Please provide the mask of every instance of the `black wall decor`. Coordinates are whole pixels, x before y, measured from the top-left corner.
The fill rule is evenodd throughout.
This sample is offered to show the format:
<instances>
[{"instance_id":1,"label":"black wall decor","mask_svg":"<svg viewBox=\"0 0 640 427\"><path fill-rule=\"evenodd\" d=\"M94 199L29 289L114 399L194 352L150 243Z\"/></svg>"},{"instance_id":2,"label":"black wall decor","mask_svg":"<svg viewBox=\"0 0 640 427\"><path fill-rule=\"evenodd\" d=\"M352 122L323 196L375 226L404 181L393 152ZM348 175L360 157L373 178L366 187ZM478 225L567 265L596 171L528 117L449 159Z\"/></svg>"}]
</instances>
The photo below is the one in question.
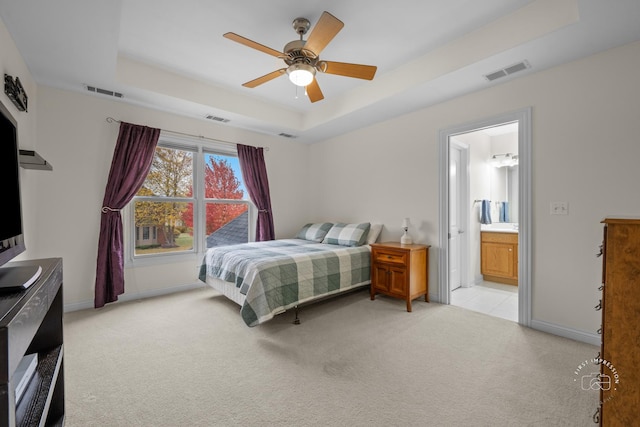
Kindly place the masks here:
<instances>
[{"instance_id":1,"label":"black wall decor","mask_svg":"<svg viewBox=\"0 0 640 427\"><path fill-rule=\"evenodd\" d=\"M6 74L4 75L5 87L4 91L6 95L10 98L18 110L23 111L27 111L28 102L28 98L20 81L17 76L14 81L12 76Z\"/></svg>"}]
</instances>

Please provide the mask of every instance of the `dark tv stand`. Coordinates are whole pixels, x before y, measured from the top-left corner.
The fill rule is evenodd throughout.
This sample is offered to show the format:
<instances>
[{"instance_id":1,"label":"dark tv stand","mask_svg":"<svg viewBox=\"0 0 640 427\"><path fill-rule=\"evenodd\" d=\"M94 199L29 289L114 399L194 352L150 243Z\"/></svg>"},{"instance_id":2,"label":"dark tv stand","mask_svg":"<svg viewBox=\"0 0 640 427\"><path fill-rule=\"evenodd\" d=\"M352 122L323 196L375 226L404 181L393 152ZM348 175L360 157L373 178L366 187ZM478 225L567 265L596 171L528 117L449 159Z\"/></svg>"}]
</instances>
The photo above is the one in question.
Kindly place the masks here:
<instances>
[{"instance_id":1,"label":"dark tv stand","mask_svg":"<svg viewBox=\"0 0 640 427\"><path fill-rule=\"evenodd\" d=\"M51 258L9 263L8 266L23 267L38 265L42 267L42 272L38 280L26 289L0 293L0 427L9 426L63 426L65 417L64 398L63 339L62 258ZM15 390L18 380L14 374L24 355L38 353L38 362L36 371L20 400L17 404Z\"/></svg>"}]
</instances>

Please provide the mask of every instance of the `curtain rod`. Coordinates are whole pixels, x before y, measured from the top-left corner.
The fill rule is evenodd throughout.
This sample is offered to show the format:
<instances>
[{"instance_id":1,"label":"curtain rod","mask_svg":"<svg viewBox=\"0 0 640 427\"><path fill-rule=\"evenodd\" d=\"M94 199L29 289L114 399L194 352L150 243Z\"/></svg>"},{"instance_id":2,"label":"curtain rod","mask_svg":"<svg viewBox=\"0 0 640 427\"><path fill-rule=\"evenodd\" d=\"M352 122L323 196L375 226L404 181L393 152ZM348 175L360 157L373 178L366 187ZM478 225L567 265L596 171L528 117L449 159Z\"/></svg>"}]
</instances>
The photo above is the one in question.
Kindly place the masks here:
<instances>
[{"instance_id":1,"label":"curtain rod","mask_svg":"<svg viewBox=\"0 0 640 427\"><path fill-rule=\"evenodd\" d=\"M232 142L223 140L206 137L201 135L197 135L180 132L171 130L161 129L161 131L170 133L178 135L191 137L195 138L208 140L210 141L228 144L231 144L237 147L237 143ZM109 123L123 123L119 120L115 119L111 117L107 117L106 120ZM262 148L266 151L269 151L269 147L257 147Z\"/></svg>"}]
</instances>

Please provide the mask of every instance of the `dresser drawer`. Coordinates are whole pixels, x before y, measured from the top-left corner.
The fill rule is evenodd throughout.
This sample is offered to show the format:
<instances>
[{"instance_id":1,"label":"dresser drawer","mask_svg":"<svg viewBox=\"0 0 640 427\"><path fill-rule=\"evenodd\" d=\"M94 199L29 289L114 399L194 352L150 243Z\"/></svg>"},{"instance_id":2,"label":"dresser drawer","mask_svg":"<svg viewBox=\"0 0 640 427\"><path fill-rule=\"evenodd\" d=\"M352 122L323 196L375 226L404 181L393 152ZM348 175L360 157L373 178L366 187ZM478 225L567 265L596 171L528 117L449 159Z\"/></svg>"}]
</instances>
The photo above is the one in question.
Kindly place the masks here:
<instances>
[{"instance_id":1,"label":"dresser drawer","mask_svg":"<svg viewBox=\"0 0 640 427\"><path fill-rule=\"evenodd\" d=\"M407 262L407 252L398 252L389 250L379 249L375 249L372 254L372 261L375 262L387 263L400 264L405 265Z\"/></svg>"}]
</instances>

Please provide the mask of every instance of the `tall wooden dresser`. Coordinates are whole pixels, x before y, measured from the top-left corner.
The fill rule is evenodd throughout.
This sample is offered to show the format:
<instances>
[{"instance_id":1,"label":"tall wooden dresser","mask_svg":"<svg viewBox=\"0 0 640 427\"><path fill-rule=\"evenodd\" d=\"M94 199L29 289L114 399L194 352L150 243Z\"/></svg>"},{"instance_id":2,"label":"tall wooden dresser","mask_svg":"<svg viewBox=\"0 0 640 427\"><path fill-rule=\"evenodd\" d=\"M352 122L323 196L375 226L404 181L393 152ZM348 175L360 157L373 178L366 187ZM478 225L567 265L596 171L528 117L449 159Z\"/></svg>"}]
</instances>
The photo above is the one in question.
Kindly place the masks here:
<instances>
[{"instance_id":1,"label":"tall wooden dresser","mask_svg":"<svg viewBox=\"0 0 640 427\"><path fill-rule=\"evenodd\" d=\"M601 388L599 412L595 419L603 426L631 426L640 424L640 219L608 218L604 220L603 263L602 273L603 279L603 290L602 301L596 308L602 308L602 345L600 355Z\"/></svg>"}]
</instances>

